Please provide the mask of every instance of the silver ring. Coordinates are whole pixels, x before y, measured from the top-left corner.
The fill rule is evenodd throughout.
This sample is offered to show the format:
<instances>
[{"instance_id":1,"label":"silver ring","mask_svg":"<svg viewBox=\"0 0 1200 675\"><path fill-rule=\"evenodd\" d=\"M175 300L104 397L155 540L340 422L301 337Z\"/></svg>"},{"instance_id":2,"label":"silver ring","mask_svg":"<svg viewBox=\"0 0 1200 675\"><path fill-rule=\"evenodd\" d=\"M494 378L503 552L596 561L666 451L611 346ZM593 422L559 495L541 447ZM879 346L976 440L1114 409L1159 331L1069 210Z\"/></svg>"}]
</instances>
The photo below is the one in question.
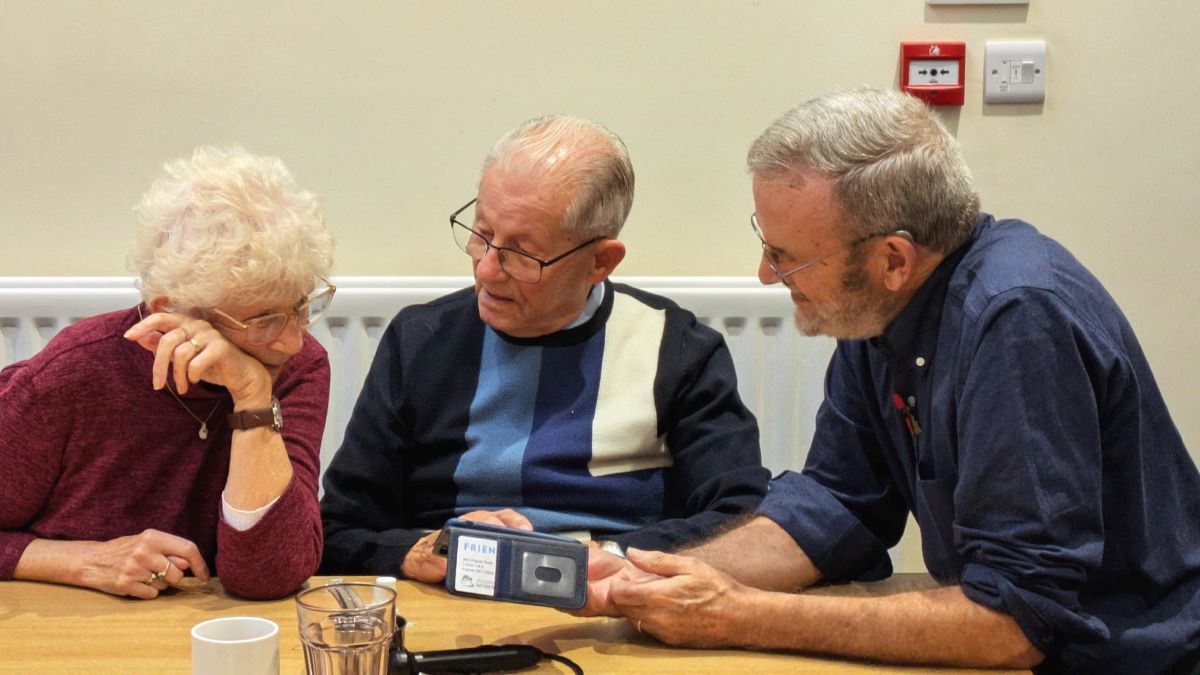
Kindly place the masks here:
<instances>
[{"instance_id":1,"label":"silver ring","mask_svg":"<svg viewBox=\"0 0 1200 675\"><path fill-rule=\"evenodd\" d=\"M202 350L202 346L197 341L194 337L188 339L188 341L193 347L198 354Z\"/></svg>"},{"instance_id":2,"label":"silver ring","mask_svg":"<svg viewBox=\"0 0 1200 675\"><path fill-rule=\"evenodd\" d=\"M635 624L635 628L640 634L642 631L642 619L637 619Z\"/></svg>"}]
</instances>

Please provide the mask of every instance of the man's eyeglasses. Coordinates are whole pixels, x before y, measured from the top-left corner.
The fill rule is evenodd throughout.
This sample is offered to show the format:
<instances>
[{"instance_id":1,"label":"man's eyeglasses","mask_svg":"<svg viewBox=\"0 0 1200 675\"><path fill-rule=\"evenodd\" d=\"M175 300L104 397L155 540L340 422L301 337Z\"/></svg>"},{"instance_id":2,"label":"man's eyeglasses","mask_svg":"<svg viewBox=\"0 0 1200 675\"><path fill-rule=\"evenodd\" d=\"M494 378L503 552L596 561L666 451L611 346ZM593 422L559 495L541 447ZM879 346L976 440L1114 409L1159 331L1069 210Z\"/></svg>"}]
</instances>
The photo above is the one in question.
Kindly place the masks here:
<instances>
[{"instance_id":1,"label":"man's eyeglasses","mask_svg":"<svg viewBox=\"0 0 1200 675\"><path fill-rule=\"evenodd\" d=\"M267 344L280 336L293 316L301 328L305 328L319 320L329 307L337 288L326 279L320 278L325 287L299 300L289 312L276 312L262 315L242 321L215 307L210 311L220 316L235 327L245 331L248 342L255 345Z\"/></svg>"},{"instance_id":2,"label":"man's eyeglasses","mask_svg":"<svg viewBox=\"0 0 1200 675\"><path fill-rule=\"evenodd\" d=\"M757 222L756 214L751 214L750 219L752 230L761 243L763 251L763 258L776 277L778 281L783 282L786 278L815 265L830 257L853 249L860 244L877 237L894 235L898 235L913 241L911 236L906 230L897 230L892 232L872 234L861 237L842 247L785 271L780 271L778 266L779 260L779 252L767 243Z\"/></svg>"},{"instance_id":3,"label":"man's eyeglasses","mask_svg":"<svg viewBox=\"0 0 1200 675\"><path fill-rule=\"evenodd\" d=\"M594 243L609 237L598 236L588 240L561 254L547 260L542 260L524 252L512 248L496 245L488 238L459 221L458 216L465 210L473 205L477 200L473 199L450 215L450 224L455 243L475 261L479 261L492 249L496 249L501 268L516 281L530 284L539 282L545 268Z\"/></svg>"}]
</instances>

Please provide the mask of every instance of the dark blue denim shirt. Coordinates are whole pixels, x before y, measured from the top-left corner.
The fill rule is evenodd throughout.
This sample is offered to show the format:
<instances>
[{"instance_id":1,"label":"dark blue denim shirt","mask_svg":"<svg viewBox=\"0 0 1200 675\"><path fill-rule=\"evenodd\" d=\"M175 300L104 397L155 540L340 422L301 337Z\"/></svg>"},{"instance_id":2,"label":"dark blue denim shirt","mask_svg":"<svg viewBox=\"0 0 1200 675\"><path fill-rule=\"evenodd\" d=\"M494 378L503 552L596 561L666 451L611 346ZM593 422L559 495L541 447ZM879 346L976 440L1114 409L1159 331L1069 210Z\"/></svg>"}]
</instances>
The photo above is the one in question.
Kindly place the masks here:
<instances>
[{"instance_id":1,"label":"dark blue denim shirt","mask_svg":"<svg viewBox=\"0 0 1200 675\"><path fill-rule=\"evenodd\" d=\"M829 581L872 580L891 574L887 549L898 542L910 511L920 526L924 558L931 575L947 583L958 583L971 600L1012 616L1033 644L1047 655L1043 671L1163 672L1185 667L1200 655L1200 474L1186 449L1128 321L1102 286L1070 253L1025 222L980 216L971 239L946 258L880 338L839 342L828 370L812 446L802 473L787 472L776 478L759 511L785 528Z\"/></svg>"}]
</instances>

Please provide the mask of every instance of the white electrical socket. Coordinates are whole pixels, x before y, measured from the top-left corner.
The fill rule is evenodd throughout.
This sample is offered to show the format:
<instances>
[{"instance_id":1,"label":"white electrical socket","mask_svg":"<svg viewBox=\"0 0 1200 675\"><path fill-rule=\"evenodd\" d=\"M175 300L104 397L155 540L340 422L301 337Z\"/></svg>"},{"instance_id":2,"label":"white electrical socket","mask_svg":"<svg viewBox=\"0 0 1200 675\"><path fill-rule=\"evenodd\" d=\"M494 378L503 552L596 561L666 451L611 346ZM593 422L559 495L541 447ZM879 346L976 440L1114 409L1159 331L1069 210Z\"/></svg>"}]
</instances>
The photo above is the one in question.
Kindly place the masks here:
<instances>
[{"instance_id":1,"label":"white electrical socket","mask_svg":"<svg viewBox=\"0 0 1200 675\"><path fill-rule=\"evenodd\" d=\"M1044 101L1046 93L1046 72L1045 59L1046 45L1044 41L988 41L985 48L984 67L984 102L989 103L1035 103Z\"/></svg>"}]
</instances>

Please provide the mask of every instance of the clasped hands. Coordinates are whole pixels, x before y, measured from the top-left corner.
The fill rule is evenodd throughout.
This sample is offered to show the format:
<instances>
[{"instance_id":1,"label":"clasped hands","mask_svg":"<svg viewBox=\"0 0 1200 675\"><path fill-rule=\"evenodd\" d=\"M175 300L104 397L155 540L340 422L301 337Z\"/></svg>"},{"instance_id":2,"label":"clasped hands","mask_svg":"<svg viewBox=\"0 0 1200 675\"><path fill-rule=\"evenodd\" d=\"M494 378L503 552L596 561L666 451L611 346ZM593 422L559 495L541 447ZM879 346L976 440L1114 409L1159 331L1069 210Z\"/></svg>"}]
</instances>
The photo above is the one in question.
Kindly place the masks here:
<instances>
[{"instance_id":1,"label":"clasped hands","mask_svg":"<svg viewBox=\"0 0 1200 675\"><path fill-rule=\"evenodd\" d=\"M587 604L581 609L570 613L577 616L597 616L624 617L640 631L650 634L667 644L698 647L717 647L735 644L732 622L746 612L748 588L713 567L691 557L629 548L625 559L593 546L589 552Z\"/></svg>"}]
</instances>

